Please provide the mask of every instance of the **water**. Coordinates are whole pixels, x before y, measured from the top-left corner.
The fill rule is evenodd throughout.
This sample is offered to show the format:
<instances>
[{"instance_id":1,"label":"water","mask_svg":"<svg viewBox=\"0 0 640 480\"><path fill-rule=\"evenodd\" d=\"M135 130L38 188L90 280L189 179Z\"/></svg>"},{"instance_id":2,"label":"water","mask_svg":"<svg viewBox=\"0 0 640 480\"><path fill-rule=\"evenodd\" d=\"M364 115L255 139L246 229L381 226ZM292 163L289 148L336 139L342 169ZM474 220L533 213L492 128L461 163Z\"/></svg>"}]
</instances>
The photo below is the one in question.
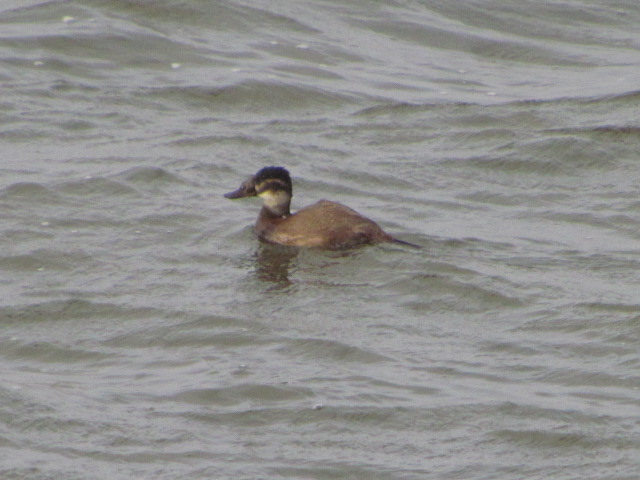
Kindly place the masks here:
<instances>
[{"instance_id":1,"label":"water","mask_svg":"<svg viewBox=\"0 0 640 480\"><path fill-rule=\"evenodd\" d=\"M640 7L632 1L500 2L334 2L4 1L0 7L0 139L3 154L0 165L0 479L335 479L637 479L640 435L640 236L639 125ZM221 198L263 165L287 166L294 176L294 209L326 197L346 204L372 218L397 237L424 246L418 251L391 244L343 252L298 251L259 244L250 231L260 203Z\"/></svg>"}]
</instances>

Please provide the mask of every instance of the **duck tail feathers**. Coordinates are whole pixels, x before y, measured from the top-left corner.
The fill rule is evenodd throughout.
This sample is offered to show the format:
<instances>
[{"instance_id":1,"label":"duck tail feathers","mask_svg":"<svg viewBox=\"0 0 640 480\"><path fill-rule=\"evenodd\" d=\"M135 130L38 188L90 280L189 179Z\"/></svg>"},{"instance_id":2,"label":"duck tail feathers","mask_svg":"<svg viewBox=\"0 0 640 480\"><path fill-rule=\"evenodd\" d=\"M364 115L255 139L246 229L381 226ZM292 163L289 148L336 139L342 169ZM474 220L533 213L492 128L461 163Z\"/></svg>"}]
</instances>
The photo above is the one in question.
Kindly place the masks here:
<instances>
[{"instance_id":1,"label":"duck tail feathers","mask_svg":"<svg viewBox=\"0 0 640 480\"><path fill-rule=\"evenodd\" d=\"M422 246L412 243L402 240L396 238L392 238L392 242L404 245L409 246L416 249L420 249L423 247Z\"/></svg>"}]
</instances>

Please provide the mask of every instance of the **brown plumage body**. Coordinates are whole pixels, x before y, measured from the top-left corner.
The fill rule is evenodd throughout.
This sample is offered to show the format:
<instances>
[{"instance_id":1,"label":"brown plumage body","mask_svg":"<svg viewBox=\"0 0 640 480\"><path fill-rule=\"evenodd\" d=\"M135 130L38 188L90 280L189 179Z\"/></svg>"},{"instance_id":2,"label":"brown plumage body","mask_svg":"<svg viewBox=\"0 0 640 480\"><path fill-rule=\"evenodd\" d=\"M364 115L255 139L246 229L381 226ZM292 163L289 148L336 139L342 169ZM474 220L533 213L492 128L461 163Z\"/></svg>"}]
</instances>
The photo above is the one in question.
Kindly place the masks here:
<instances>
[{"instance_id":1,"label":"brown plumage body","mask_svg":"<svg viewBox=\"0 0 640 480\"><path fill-rule=\"evenodd\" d=\"M339 203L323 200L302 209L295 213L290 214L290 204L292 193L292 184L288 171L281 167L265 167L241 185L238 190L229 193L224 196L233 199L254 196L263 197L264 204L255 225L255 231L259 238L267 242L298 247L312 247L330 249L337 249L384 242L396 242L419 248L419 246L396 239L387 233L375 222L361 215L352 209Z\"/></svg>"},{"instance_id":2,"label":"brown plumage body","mask_svg":"<svg viewBox=\"0 0 640 480\"><path fill-rule=\"evenodd\" d=\"M267 207L263 207L261 211L255 226L255 231L260 238L271 243L302 247L343 248L359 245L393 241L392 237L383 231L381 227L371 220L362 216L350 208L338 203L322 200L288 216L275 217Z\"/></svg>"}]
</instances>

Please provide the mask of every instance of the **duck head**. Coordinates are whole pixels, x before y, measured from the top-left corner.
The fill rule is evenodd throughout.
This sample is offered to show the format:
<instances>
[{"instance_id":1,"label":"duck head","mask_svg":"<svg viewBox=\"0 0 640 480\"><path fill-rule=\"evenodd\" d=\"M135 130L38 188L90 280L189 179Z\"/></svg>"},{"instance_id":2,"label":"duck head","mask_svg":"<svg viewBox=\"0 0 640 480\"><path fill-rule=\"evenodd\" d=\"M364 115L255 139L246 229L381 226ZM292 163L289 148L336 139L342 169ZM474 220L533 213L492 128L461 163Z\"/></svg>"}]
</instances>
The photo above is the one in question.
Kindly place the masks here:
<instances>
[{"instance_id":1,"label":"duck head","mask_svg":"<svg viewBox=\"0 0 640 480\"><path fill-rule=\"evenodd\" d=\"M237 190L227 193L223 196L230 199L234 199L257 196L263 199L263 208L271 214L275 216L288 216L290 213L290 205L292 194L292 183L289 172L283 167L272 166L262 168L255 175L243 182Z\"/></svg>"}]
</instances>

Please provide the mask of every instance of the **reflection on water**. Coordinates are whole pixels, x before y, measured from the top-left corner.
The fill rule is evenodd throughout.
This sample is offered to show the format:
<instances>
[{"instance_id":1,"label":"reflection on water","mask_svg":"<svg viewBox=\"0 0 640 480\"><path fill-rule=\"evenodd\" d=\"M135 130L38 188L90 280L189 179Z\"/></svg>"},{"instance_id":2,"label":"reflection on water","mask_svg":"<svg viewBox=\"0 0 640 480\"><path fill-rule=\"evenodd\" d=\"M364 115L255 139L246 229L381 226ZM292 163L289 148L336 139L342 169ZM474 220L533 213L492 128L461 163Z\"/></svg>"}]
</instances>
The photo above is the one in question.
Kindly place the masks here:
<instances>
[{"instance_id":1,"label":"reflection on water","mask_svg":"<svg viewBox=\"0 0 640 480\"><path fill-rule=\"evenodd\" d=\"M276 288L285 288L293 283L289 280L291 261L299 255L299 248L263 243L261 241L255 253L255 274L258 279L265 281L274 283Z\"/></svg>"},{"instance_id":2,"label":"reflection on water","mask_svg":"<svg viewBox=\"0 0 640 480\"><path fill-rule=\"evenodd\" d=\"M297 272L303 272L311 275L312 279L307 279L306 283L321 285L338 285L343 283L346 270L351 270L345 262L347 258L355 260L363 253L377 247L373 246L360 246L352 248L336 250L327 250L312 248L300 248L259 242L254 255L255 265L254 274L259 280L275 284L272 286L279 289L290 286L293 282L290 277ZM340 281L333 277L333 274L342 275ZM368 260L363 260L366 264Z\"/></svg>"}]
</instances>

